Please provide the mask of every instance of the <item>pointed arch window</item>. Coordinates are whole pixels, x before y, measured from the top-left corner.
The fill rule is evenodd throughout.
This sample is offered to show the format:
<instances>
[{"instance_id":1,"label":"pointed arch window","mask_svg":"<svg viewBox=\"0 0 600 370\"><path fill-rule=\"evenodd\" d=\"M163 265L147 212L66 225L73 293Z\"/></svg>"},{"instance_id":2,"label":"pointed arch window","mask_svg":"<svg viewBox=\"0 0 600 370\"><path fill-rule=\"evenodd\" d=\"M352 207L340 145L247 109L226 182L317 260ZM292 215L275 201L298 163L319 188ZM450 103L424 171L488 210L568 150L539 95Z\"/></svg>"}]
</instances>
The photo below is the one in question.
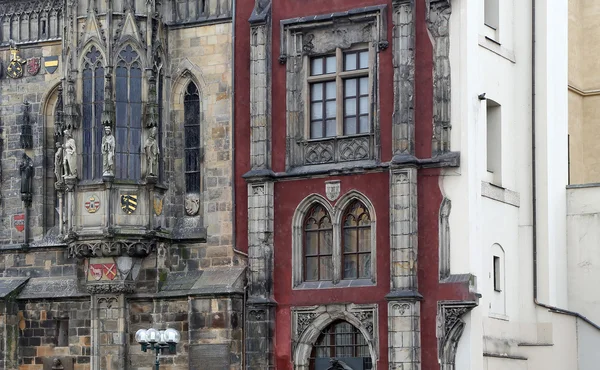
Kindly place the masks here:
<instances>
[{"instance_id":1,"label":"pointed arch window","mask_svg":"<svg viewBox=\"0 0 600 370\"><path fill-rule=\"evenodd\" d=\"M359 192L351 191L340 199L333 208L323 196L313 194L302 201L292 219L293 230L292 237L292 283L294 289L324 289L336 287L349 287L370 286L376 284L377 269L376 262L376 226L375 211L370 201Z\"/></svg>"},{"instance_id":2,"label":"pointed arch window","mask_svg":"<svg viewBox=\"0 0 600 370\"><path fill-rule=\"evenodd\" d=\"M101 117L104 101L104 69L102 56L99 50L93 45L84 56L82 77L83 83L83 96L82 107L83 111L82 130L83 137L82 160L82 180L89 180L102 177L102 163L101 152L102 128Z\"/></svg>"},{"instance_id":3,"label":"pointed arch window","mask_svg":"<svg viewBox=\"0 0 600 370\"><path fill-rule=\"evenodd\" d=\"M142 115L142 68L139 54L133 49L131 45L127 45L118 55L116 70L116 131L115 136L116 140L115 161L116 178L137 180L141 179L141 166L140 162L141 150Z\"/></svg>"},{"instance_id":4,"label":"pointed arch window","mask_svg":"<svg viewBox=\"0 0 600 370\"><path fill-rule=\"evenodd\" d=\"M369 346L367 341L358 328L345 321L336 321L324 329L314 345L310 361L310 369L315 370L325 364L329 369L345 369L347 365L352 368L373 369L373 362L370 353ZM333 363L330 362L333 358Z\"/></svg>"},{"instance_id":5,"label":"pointed arch window","mask_svg":"<svg viewBox=\"0 0 600 370\"><path fill-rule=\"evenodd\" d=\"M343 218L343 231L342 235L343 251L342 255L343 273L343 279L371 278L371 219L368 211L362 202L355 200L347 208Z\"/></svg>"},{"instance_id":6,"label":"pointed arch window","mask_svg":"<svg viewBox=\"0 0 600 370\"><path fill-rule=\"evenodd\" d=\"M305 265L304 277L305 281L332 280L333 274L333 228L330 215L322 205L318 204L312 207L308 213L304 223L304 236L305 241L304 246L304 267Z\"/></svg>"},{"instance_id":7,"label":"pointed arch window","mask_svg":"<svg viewBox=\"0 0 600 370\"><path fill-rule=\"evenodd\" d=\"M194 82L190 82L185 92L184 105L184 120L185 142L185 171L186 193L199 193L201 186L201 163L202 159L201 144L200 111L200 101L198 88Z\"/></svg>"}]
</instances>

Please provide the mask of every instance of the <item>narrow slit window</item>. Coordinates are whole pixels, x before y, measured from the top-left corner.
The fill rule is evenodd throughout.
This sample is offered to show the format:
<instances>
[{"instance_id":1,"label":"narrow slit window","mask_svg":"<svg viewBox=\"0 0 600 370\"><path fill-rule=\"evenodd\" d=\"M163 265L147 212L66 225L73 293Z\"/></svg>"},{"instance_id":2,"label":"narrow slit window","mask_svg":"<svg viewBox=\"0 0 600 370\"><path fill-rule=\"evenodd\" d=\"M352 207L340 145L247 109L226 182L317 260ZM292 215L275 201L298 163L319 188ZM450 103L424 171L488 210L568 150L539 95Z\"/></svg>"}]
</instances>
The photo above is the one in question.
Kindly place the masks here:
<instances>
[{"instance_id":1,"label":"narrow slit window","mask_svg":"<svg viewBox=\"0 0 600 370\"><path fill-rule=\"evenodd\" d=\"M494 289L497 293L502 291L501 282L501 258L497 256L493 256L493 277Z\"/></svg>"},{"instance_id":2,"label":"narrow slit window","mask_svg":"<svg viewBox=\"0 0 600 370\"><path fill-rule=\"evenodd\" d=\"M199 92L197 86L191 81L187 88L184 100L184 124L185 146L185 171L186 191L188 194L193 193L199 193L201 186L201 164L202 160L201 145L200 112L200 105Z\"/></svg>"},{"instance_id":3,"label":"narrow slit window","mask_svg":"<svg viewBox=\"0 0 600 370\"><path fill-rule=\"evenodd\" d=\"M67 347L69 344L69 338L68 334L69 330L69 322L68 318L64 318L66 319L61 319L57 320L56 335L56 346L59 347Z\"/></svg>"}]
</instances>

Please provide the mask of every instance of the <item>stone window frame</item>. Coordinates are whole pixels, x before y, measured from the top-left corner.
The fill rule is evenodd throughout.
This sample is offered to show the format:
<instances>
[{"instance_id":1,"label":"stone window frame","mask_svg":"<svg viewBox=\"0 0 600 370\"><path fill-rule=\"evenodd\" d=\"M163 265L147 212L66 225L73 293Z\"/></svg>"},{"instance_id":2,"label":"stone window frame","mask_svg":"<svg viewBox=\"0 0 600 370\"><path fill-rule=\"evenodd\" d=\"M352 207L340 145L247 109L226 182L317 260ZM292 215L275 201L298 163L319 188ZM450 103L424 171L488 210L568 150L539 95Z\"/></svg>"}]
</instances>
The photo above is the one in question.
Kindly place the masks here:
<instances>
[{"instance_id":1,"label":"stone window frame","mask_svg":"<svg viewBox=\"0 0 600 370\"><path fill-rule=\"evenodd\" d=\"M205 186L205 160L204 156L205 150L206 126L206 115L207 103L205 94L208 88L200 68L185 58L176 66L171 74L174 77L170 86L171 97L169 110L170 122L166 128L168 132L166 140L171 140L183 142L184 139L183 124L185 118L184 114L185 92L190 82L194 83L198 90L200 101L200 126L201 144L200 153L201 157L200 170L200 193L187 193L184 176L181 177L181 185L183 199L182 203L184 210L186 216L195 217L203 216L204 211L204 207L202 198ZM170 157L184 159L184 151L183 146L171 148L167 144L164 151L171 151ZM176 173L180 168L172 167ZM180 167L183 174L184 167ZM173 161L170 166L174 166Z\"/></svg>"},{"instance_id":2,"label":"stone window frame","mask_svg":"<svg viewBox=\"0 0 600 370\"><path fill-rule=\"evenodd\" d=\"M380 156L379 77L379 51L388 48L386 5L378 5L335 13L282 20L281 24L280 63L286 63L287 130L286 141L286 169L298 167L349 161L377 160ZM368 45L370 59L369 65L370 115L369 121L371 130L368 134L362 134L315 139L310 139L309 133L310 115L310 100L308 88L308 68L311 57L339 53L338 50L351 50L359 44Z\"/></svg>"},{"instance_id":3,"label":"stone window frame","mask_svg":"<svg viewBox=\"0 0 600 370\"><path fill-rule=\"evenodd\" d=\"M91 104L93 121L92 120L90 129L91 137L91 146L88 154L83 153L86 149L84 138L86 128L82 121L76 135L80 137L80 145L81 163L82 171L78 171L81 181L88 182L101 181L102 177L102 159L101 150L98 144L101 139L103 130L102 127L101 116L104 109L106 96L104 94L106 87L106 78L108 70L108 61L106 53L99 43L94 40L88 43L81 51L78 64L80 67L78 89L78 100L81 105L81 119L84 120L85 101L84 88L85 81L84 76L86 69L85 65L91 63L87 58L87 54L94 48L99 52L100 56L99 60L90 66L98 65L103 68L102 75L102 99L100 103L100 113L98 116L95 105L99 103L95 99L95 84L92 90ZM87 163L92 166L90 177L86 177L84 169ZM95 70L92 72L93 80L96 80ZM88 162L84 159L87 154L89 157ZM101 136L99 140L97 136Z\"/></svg>"},{"instance_id":4,"label":"stone window frame","mask_svg":"<svg viewBox=\"0 0 600 370\"><path fill-rule=\"evenodd\" d=\"M296 208L292 220L292 288L297 290L360 287L377 285L377 242L376 238L377 232L376 213L372 202L363 194L355 190L351 190L340 198L333 207L325 197L319 194L312 194L303 199ZM342 220L347 208L355 201L361 201L368 211L371 218L371 277L367 279L342 279ZM304 223L307 213L315 204L320 204L329 213L333 225L333 251L332 262L334 271L332 280L304 281Z\"/></svg>"},{"instance_id":5,"label":"stone window frame","mask_svg":"<svg viewBox=\"0 0 600 370\"><path fill-rule=\"evenodd\" d=\"M346 321L358 329L367 341L373 362L372 370L376 370L379 357L379 325L378 304L350 304L338 304L291 307L291 315L292 361L294 370L309 370L310 358L313 347L324 329L336 321Z\"/></svg>"}]
</instances>

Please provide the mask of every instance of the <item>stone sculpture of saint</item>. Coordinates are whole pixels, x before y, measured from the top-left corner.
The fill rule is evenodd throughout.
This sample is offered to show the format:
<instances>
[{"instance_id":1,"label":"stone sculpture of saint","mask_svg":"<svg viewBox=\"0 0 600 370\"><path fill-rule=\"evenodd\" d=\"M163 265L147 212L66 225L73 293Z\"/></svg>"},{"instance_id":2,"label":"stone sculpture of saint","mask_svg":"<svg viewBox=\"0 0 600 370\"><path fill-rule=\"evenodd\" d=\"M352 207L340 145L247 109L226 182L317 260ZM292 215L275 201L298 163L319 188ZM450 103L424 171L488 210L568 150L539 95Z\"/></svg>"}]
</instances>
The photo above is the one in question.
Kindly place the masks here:
<instances>
[{"instance_id":1,"label":"stone sculpture of saint","mask_svg":"<svg viewBox=\"0 0 600 370\"><path fill-rule=\"evenodd\" d=\"M77 164L76 143L69 129L64 131L66 140L63 146L63 157L64 177L75 178L77 177Z\"/></svg>"},{"instance_id":2,"label":"stone sculpture of saint","mask_svg":"<svg viewBox=\"0 0 600 370\"><path fill-rule=\"evenodd\" d=\"M158 143L156 137L157 131L157 127L150 128L150 134L145 143L144 148L146 156L147 164L147 176L156 176L158 172L158 164L159 150Z\"/></svg>"},{"instance_id":3,"label":"stone sculpture of saint","mask_svg":"<svg viewBox=\"0 0 600 370\"><path fill-rule=\"evenodd\" d=\"M62 144L58 142L56 144L56 149L54 167L54 172L56 177L56 181L59 182L63 180L62 176L63 174L63 151Z\"/></svg>"},{"instance_id":4,"label":"stone sculpture of saint","mask_svg":"<svg viewBox=\"0 0 600 370\"><path fill-rule=\"evenodd\" d=\"M102 139L102 146L103 170L103 176L114 176L114 169L115 147L115 138L110 127L105 125L104 131L104 135Z\"/></svg>"},{"instance_id":5,"label":"stone sculpture of saint","mask_svg":"<svg viewBox=\"0 0 600 370\"><path fill-rule=\"evenodd\" d=\"M19 167L20 171L21 181L21 195L31 195L32 191L32 183L34 171L33 163L30 157L24 153L22 158L23 158L21 163Z\"/></svg>"}]
</instances>

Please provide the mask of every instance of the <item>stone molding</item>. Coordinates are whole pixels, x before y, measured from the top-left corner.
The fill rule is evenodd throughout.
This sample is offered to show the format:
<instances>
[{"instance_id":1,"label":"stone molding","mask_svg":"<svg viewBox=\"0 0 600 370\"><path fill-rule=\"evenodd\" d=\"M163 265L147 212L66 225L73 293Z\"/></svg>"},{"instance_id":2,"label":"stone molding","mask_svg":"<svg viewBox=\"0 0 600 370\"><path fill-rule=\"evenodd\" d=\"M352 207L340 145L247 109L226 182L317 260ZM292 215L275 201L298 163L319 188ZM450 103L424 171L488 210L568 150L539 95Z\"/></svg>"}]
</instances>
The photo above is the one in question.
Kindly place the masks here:
<instances>
[{"instance_id":1,"label":"stone molding","mask_svg":"<svg viewBox=\"0 0 600 370\"><path fill-rule=\"evenodd\" d=\"M396 369L416 370L420 368L421 358L420 354L421 344L421 327L420 322L421 314L420 301L392 301L388 303L388 349L389 369Z\"/></svg>"},{"instance_id":2,"label":"stone molding","mask_svg":"<svg viewBox=\"0 0 600 370\"><path fill-rule=\"evenodd\" d=\"M417 185L417 170L414 166L405 168L390 170L390 260L390 272L392 292L397 291L417 291L418 287L417 276L418 235L417 212L418 208Z\"/></svg>"},{"instance_id":3,"label":"stone molding","mask_svg":"<svg viewBox=\"0 0 600 370\"><path fill-rule=\"evenodd\" d=\"M145 257L152 253L156 248L156 241L152 240L146 241L131 241L120 240L116 241L79 241L71 243L68 247L68 254L70 258L99 257L123 256L138 257Z\"/></svg>"},{"instance_id":4,"label":"stone molding","mask_svg":"<svg viewBox=\"0 0 600 370\"><path fill-rule=\"evenodd\" d=\"M449 21L451 13L451 7L450 0L427 0L427 26L433 41L433 63L434 67L433 76L433 101L434 105L433 110L433 122L432 155L433 157L450 151L451 110L450 112L451 100L451 71L449 54L450 49Z\"/></svg>"},{"instance_id":5,"label":"stone molding","mask_svg":"<svg viewBox=\"0 0 600 370\"><path fill-rule=\"evenodd\" d=\"M450 277L450 232L449 217L451 210L451 203L450 199L444 197L440 206L439 219L439 279L441 280Z\"/></svg>"},{"instance_id":6,"label":"stone molding","mask_svg":"<svg viewBox=\"0 0 600 370\"><path fill-rule=\"evenodd\" d=\"M280 21L280 64L286 64L287 127L286 134L286 169L347 161L373 160L380 157L378 73L378 53L388 47L387 31L387 4L354 9L348 11L288 19ZM305 74L307 58L313 55L321 55L335 52L338 48L345 49L357 44L367 44L373 61L370 66L370 88L372 92L370 96L372 129L369 134L344 137L326 138L315 140L308 140L307 116L307 103L308 87Z\"/></svg>"},{"instance_id":7,"label":"stone molding","mask_svg":"<svg viewBox=\"0 0 600 370\"><path fill-rule=\"evenodd\" d=\"M379 357L378 304L351 304L341 304L306 306L292 307L291 311L292 315L292 347L294 370L307 370L309 365L309 359L313 346L321 334L322 330L332 323L338 320L342 320L346 321L354 326L360 331L367 341L374 365Z\"/></svg>"},{"instance_id":8,"label":"stone molding","mask_svg":"<svg viewBox=\"0 0 600 370\"><path fill-rule=\"evenodd\" d=\"M440 364L440 370L455 370L455 365L456 350L465 326L465 322L461 318L479 304L474 301L438 301L437 327L436 334L438 342L438 356Z\"/></svg>"},{"instance_id":9,"label":"stone molding","mask_svg":"<svg viewBox=\"0 0 600 370\"><path fill-rule=\"evenodd\" d=\"M415 67L415 17L413 0L403 0L393 2L393 38L392 43L394 74L394 102L393 125L393 154L414 154L414 101Z\"/></svg>"}]
</instances>

